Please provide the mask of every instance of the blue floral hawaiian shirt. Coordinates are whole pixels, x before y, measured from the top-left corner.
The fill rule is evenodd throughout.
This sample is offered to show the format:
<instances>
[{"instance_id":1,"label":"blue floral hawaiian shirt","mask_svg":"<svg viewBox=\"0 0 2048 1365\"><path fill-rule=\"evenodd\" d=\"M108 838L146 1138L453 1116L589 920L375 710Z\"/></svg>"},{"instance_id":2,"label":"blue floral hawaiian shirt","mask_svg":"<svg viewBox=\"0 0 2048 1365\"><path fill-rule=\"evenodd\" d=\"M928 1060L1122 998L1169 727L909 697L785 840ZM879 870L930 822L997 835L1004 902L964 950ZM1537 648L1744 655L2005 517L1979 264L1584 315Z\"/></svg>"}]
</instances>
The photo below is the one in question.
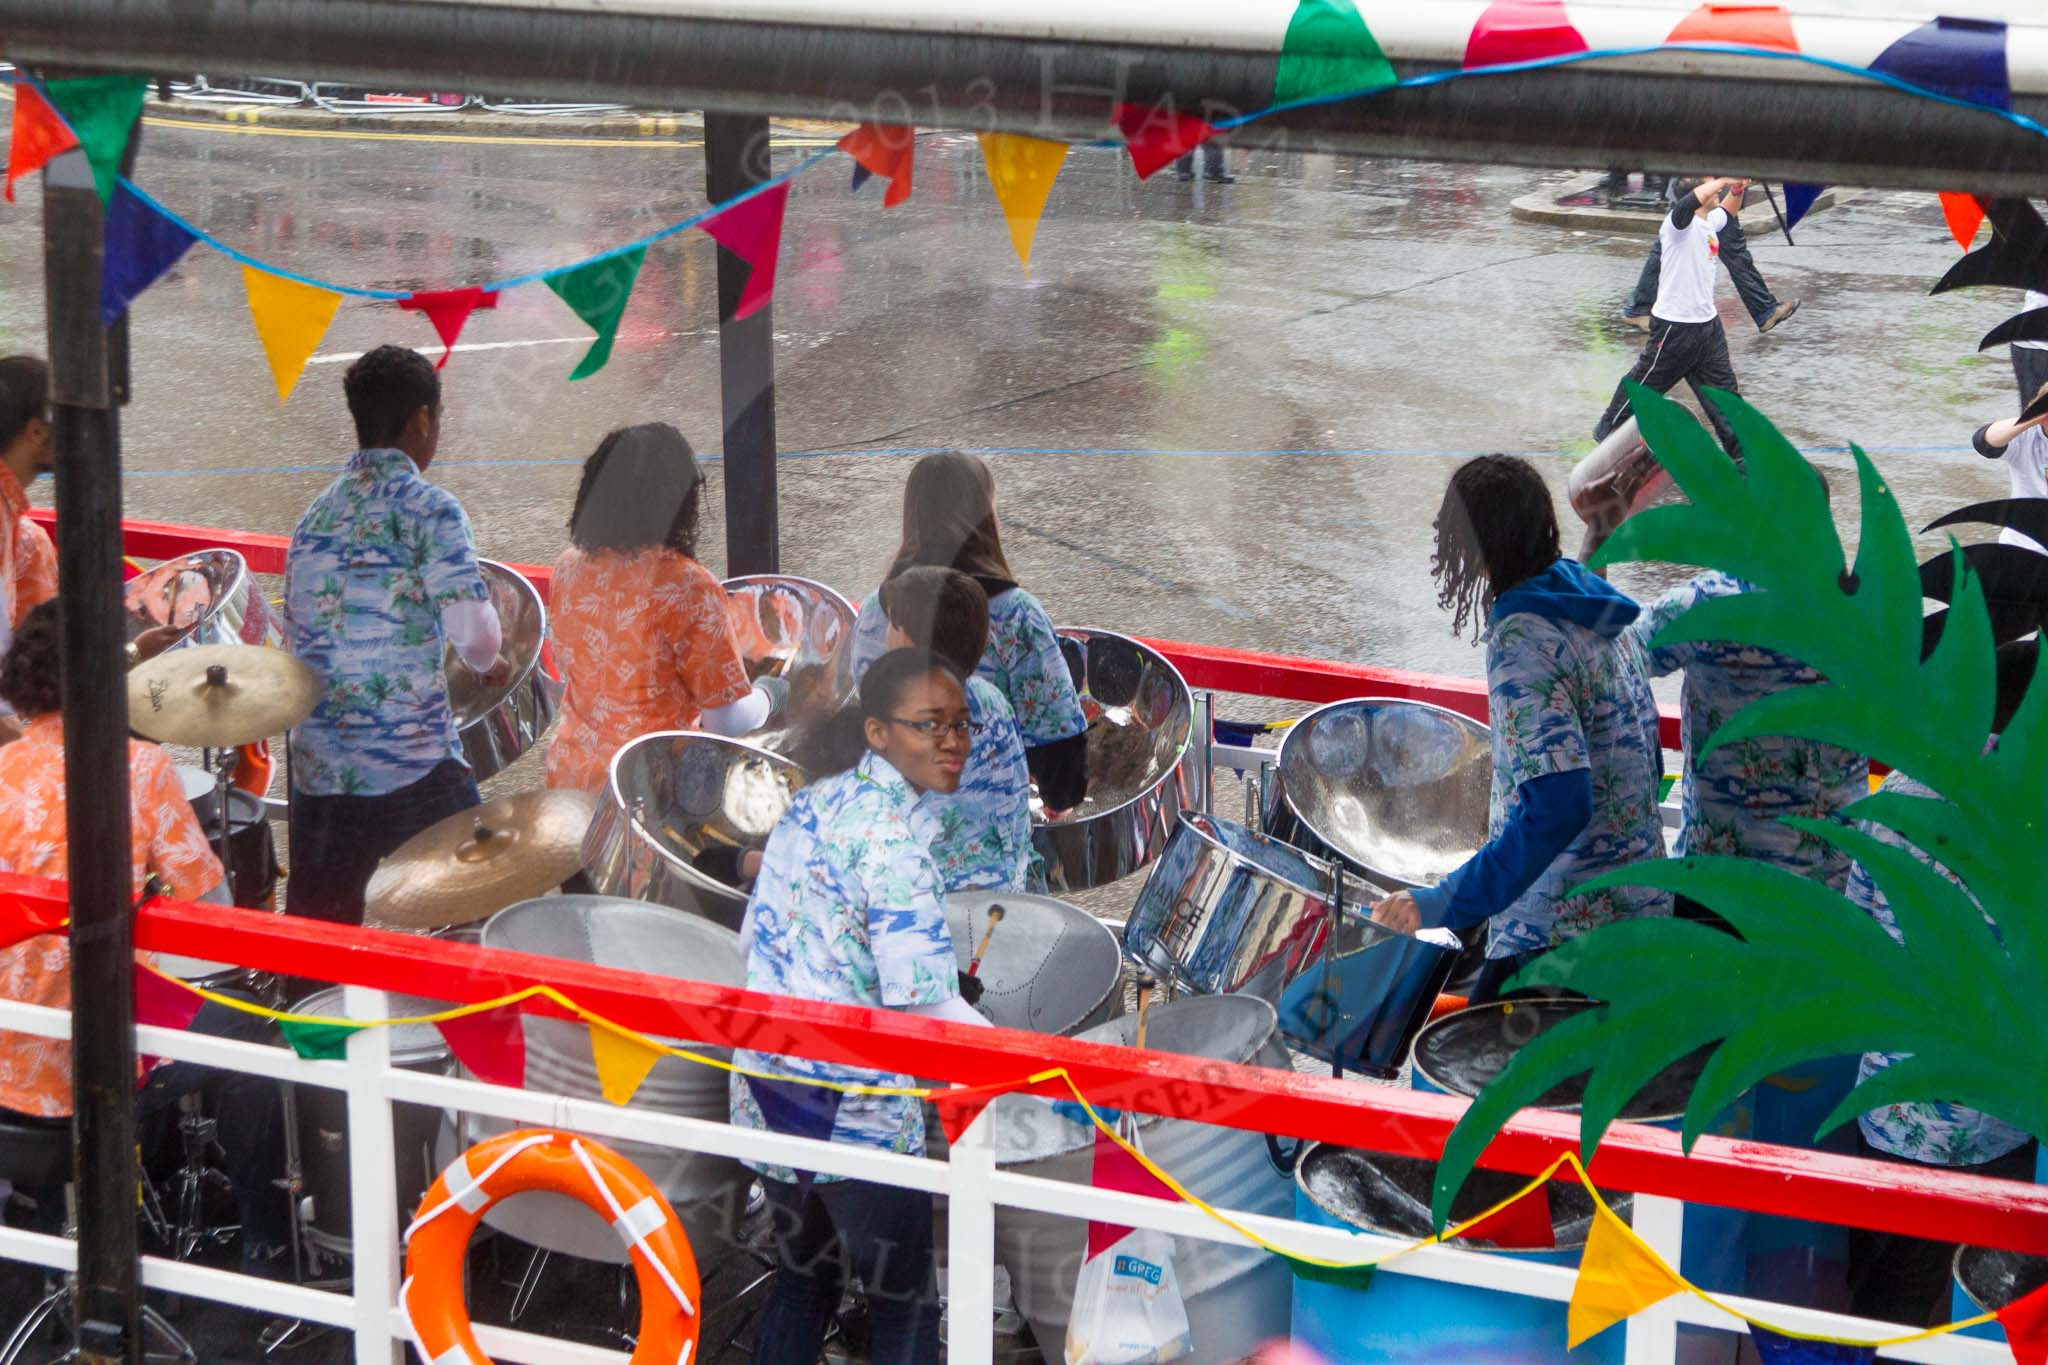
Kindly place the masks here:
<instances>
[{"instance_id":1,"label":"blue floral hawaiian shirt","mask_svg":"<svg viewBox=\"0 0 2048 1365\"><path fill-rule=\"evenodd\" d=\"M1941 1102L1917 1102L1881 1106L1860 1116L1858 1125L1867 1144L1881 1152L1927 1164L1956 1167L1981 1165L2011 1153L2028 1141L2027 1133L1992 1116L1961 1105ZM1861 863L1854 863L1848 881L1847 898L1870 913L1899 942L1905 941L1884 895ZM1896 771L1885 777L1880 790L1905 796L1939 799L1929 787ZM1859 1083L1910 1054L1873 1052L1862 1055ZM1891 847L1910 847L1904 837L1889 827L1864 820L1857 827ZM1946 878L1961 885L1959 878L1915 848L1915 856L1934 865Z\"/></svg>"},{"instance_id":2,"label":"blue floral hawaiian shirt","mask_svg":"<svg viewBox=\"0 0 2048 1365\"><path fill-rule=\"evenodd\" d=\"M931 848L945 890L1024 890L1033 859L1030 808L1030 779L1023 741L1008 701L993 683L978 675L969 679L966 690L971 720L982 727L975 735L959 788L953 794L928 793L924 800L936 816L940 831Z\"/></svg>"},{"instance_id":3,"label":"blue floral hawaiian shirt","mask_svg":"<svg viewBox=\"0 0 2048 1365\"><path fill-rule=\"evenodd\" d=\"M447 758L462 758L446 688L441 610L454 601L487 599L466 517L455 496L427 481L407 455L395 449L364 449L354 454L343 473L315 500L292 535L287 558L285 600L289 648L324 680L321 701L311 717L292 732L292 776L295 789L310 795L376 795L412 784Z\"/></svg>"},{"instance_id":4,"label":"blue floral hawaiian shirt","mask_svg":"<svg viewBox=\"0 0 2048 1365\"><path fill-rule=\"evenodd\" d=\"M1087 722L1052 624L1040 602L1023 588L1010 588L991 597L989 639L976 673L994 684L1009 702L1026 747L1035 747L1076 736L1086 731ZM854 664L856 678L884 651L888 625L877 591L864 603L856 622Z\"/></svg>"},{"instance_id":5,"label":"blue floral hawaiian shirt","mask_svg":"<svg viewBox=\"0 0 2048 1365\"><path fill-rule=\"evenodd\" d=\"M1590 824L1519 899L1489 920L1488 958L1498 958L1555 946L1614 920L1670 912L1670 895L1647 887L1619 887L1583 895L1568 895L1569 887L1623 865L1664 856L1658 798L1661 770L1657 708L1635 651L1582 626L1519 610L1492 622L1486 635L1493 778L1489 835L1498 837L1521 796L1521 784L1547 774L1590 769L1594 808Z\"/></svg>"},{"instance_id":6,"label":"blue floral hawaiian shirt","mask_svg":"<svg viewBox=\"0 0 2048 1365\"><path fill-rule=\"evenodd\" d=\"M803 787L769 838L742 932L747 988L820 1001L898 1008L942 1003L958 994L958 965L944 913L942 882L930 851L941 830L934 811L887 761L870 751L852 771ZM845 1095L830 1126L831 1139L912 1155L924 1152L924 1118L920 1101L910 1096ZM798 1057L740 1050L736 1064L772 1074L887 1087L911 1087L913 1078ZM731 1120L738 1127L767 1129L758 1098L745 1077L732 1077ZM787 1168L756 1162L753 1168L770 1178L793 1182L798 1175Z\"/></svg>"},{"instance_id":7,"label":"blue floral hawaiian shirt","mask_svg":"<svg viewBox=\"0 0 2048 1365\"><path fill-rule=\"evenodd\" d=\"M1868 760L1847 750L1802 738L1769 736L1730 743L1701 760L1700 749L1732 715L1768 694L1821 682L1820 675L1795 659L1758 646L1732 642L1677 642L1654 648L1649 643L1659 631L1703 601L1744 593L1747 585L1723 572L1703 573L1658 598L1625 630L1629 641L1643 649L1651 677L1683 670L1681 729L1686 768L1678 852L1752 857L1822 881L1837 890L1844 888L1851 862L1845 853L1813 835L1781 822L1784 815L1831 819L1868 792Z\"/></svg>"}]
</instances>

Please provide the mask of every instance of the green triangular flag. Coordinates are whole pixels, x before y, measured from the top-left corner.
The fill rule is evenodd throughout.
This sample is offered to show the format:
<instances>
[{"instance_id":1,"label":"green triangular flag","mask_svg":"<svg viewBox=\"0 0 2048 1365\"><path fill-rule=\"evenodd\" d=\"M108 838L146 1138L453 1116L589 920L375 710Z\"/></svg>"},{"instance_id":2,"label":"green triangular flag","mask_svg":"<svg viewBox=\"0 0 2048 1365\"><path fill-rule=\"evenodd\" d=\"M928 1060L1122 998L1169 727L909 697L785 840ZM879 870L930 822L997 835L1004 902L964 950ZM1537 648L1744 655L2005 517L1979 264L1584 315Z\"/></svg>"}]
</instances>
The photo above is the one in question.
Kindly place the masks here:
<instances>
[{"instance_id":1,"label":"green triangular flag","mask_svg":"<svg viewBox=\"0 0 2048 1365\"><path fill-rule=\"evenodd\" d=\"M1392 65L1351 0L1300 0L1284 37L1276 74L1274 104L1331 95L1359 93L1395 84L1397 78Z\"/></svg>"},{"instance_id":2,"label":"green triangular flag","mask_svg":"<svg viewBox=\"0 0 2048 1365\"><path fill-rule=\"evenodd\" d=\"M361 1026L318 1023L308 1023L281 1020L278 1025L286 1041L301 1058L309 1060L341 1060L345 1058L347 1038L360 1031Z\"/></svg>"},{"instance_id":3,"label":"green triangular flag","mask_svg":"<svg viewBox=\"0 0 2048 1365\"><path fill-rule=\"evenodd\" d=\"M148 88L146 78L118 75L46 81L44 90L76 135L91 165L98 194L104 205L111 203L131 129L139 119Z\"/></svg>"},{"instance_id":4,"label":"green triangular flag","mask_svg":"<svg viewBox=\"0 0 2048 1365\"><path fill-rule=\"evenodd\" d=\"M644 246L545 277L545 283L598 335L569 378L572 382L598 372L608 362L616 332L645 256Z\"/></svg>"},{"instance_id":5,"label":"green triangular flag","mask_svg":"<svg viewBox=\"0 0 2048 1365\"><path fill-rule=\"evenodd\" d=\"M1347 1266L1327 1266L1282 1253L1278 1253L1293 1275L1300 1279L1360 1291L1368 1289L1372 1282L1376 1268L1372 1263Z\"/></svg>"}]
</instances>

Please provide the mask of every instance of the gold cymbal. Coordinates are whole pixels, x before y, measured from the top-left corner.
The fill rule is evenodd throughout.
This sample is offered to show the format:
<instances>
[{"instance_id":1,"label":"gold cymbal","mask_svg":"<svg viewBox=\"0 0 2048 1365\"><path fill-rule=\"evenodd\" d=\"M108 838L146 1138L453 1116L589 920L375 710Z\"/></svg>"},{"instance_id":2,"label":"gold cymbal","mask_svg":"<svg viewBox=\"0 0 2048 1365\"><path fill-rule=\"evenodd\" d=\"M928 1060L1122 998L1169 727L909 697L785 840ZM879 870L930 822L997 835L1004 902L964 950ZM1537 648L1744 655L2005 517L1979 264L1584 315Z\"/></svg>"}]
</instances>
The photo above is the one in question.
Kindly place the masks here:
<instances>
[{"instance_id":1,"label":"gold cymbal","mask_svg":"<svg viewBox=\"0 0 2048 1365\"><path fill-rule=\"evenodd\" d=\"M130 725L136 732L158 742L210 748L230 748L275 736L308 718L320 700L321 680L313 669L282 650L250 645L206 645L169 650L137 665L127 674Z\"/></svg>"},{"instance_id":2,"label":"gold cymbal","mask_svg":"<svg viewBox=\"0 0 2048 1365\"><path fill-rule=\"evenodd\" d=\"M583 792L542 791L497 798L440 821L407 842L378 865L366 888L366 922L376 926L407 929L432 929L468 923L488 917L507 905L547 893L582 868L582 841L596 809L596 799Z\"/></svg>"}]
</instances>

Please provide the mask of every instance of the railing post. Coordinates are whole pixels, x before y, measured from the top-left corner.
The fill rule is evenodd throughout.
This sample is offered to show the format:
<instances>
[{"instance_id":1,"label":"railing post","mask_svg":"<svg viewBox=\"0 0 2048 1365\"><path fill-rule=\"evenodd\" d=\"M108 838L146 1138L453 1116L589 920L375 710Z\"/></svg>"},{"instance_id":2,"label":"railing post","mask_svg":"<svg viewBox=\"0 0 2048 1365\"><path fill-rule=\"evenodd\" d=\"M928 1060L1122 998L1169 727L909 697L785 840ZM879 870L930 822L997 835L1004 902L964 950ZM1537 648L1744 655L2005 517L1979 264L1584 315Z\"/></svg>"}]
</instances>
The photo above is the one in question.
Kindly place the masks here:
<instances>
[{"instance_id":1,"label":"railing post","mask_svg":"<svg viewBox=\"0 0 2048 1365\"><path fill-rule=\"evenodd\" d=\"M396 1177L391 1108L384 1092L384 1075L390 1063L389 1029L364 1028L351 1035L347 1043L348 1088L346 1093L354 1310L354 1365L397 1365L405 1348L390 1335L391 1314L400 1282L401 1263L397 1254ZM351 986L345 990L345 1012L352 1018L380 1019L389 1016L384 992Z\"/></svg>"},{"instance_id":2,"label":"railing post","mask_svg":"<svg viewBox=\"0 0 2048 1365\"><path fill-rule=\"evenodd\" d=\"M720 327L720 363L723 427L722 444L728 575L780 572L772 302L745 320L733 319L752 268L721 244L716 250ZM769 125L763 116L707 112L704 118L707 195L713 203L723 202L766 180L770 174Z\"/></svg>"},{"instance_id":3,"label":"railing post","mask_svg":"<svg viewBox=\"0 0 2048 1365\"><path fill-rule=\"evenodd\" d=\"M1669 1365L1677 1359L1678 1328L1674 1302L1668 1299L1631 1316L1626 1323L1625 1365ZM1636 1233L1671 1267L1681 1265L1683 1232L1684 1202L1670 1198L1637 1194L1634 1198L1631 1223Z\"/></svg>"},{"instance_id":4,"label":"railing post","mask_svg":"<svg viewBox=\"0 0 2048 1365\"><path fill-rule=\"evenodd\" d=\"M952 1180L948 1207L947 1290L947 1365L991 1365L993 1354L994 1205L991 1195L991 1180L996 1168L992 1134L994 1120L986 1110L949 1147Z\"/></svg>"}]
</instances>

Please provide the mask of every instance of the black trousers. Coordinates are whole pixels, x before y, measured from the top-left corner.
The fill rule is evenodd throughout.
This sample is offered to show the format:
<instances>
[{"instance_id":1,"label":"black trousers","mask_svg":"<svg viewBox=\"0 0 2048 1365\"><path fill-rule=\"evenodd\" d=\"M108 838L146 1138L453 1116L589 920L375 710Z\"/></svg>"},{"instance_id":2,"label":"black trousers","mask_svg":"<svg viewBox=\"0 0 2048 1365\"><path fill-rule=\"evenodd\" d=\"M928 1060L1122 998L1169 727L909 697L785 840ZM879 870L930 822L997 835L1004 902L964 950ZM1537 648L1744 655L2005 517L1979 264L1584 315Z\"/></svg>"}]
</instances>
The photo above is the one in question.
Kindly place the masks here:
<instances>
[{"instance_id":1,"label":"black trousers","mask_svg":"<svg viewBox=\"0 0 2048 1365\"><path fill-rule=\"evenodd\" d=\"M1729 357L1725 332L1718 318L1698 323L1672 322L1652 316L1649 340L1626 377L1662 394L1683 380L1691 386L1725 450L1739 459L1741 449L1732 428L1700 390L1707 386L1737 393L1738 382ZM1626 389L1619 383L1612 399L1593 430L1595 440L1603 440L1628 414Z\"/></svg>"},{"instance_id":2,"label":"black trousers","mask_svg":"<svg viewBox=\"0 0 2048 1365\"><path fill-rule=\"evenodd\" d=\"M2014 344L2009 349L2022 409L2031 402L2044 383L2048 383L2048 350Z\"/></svg>"},{"instance_id":3,"label":"black trousers","mask_svg":"<svg viewBox=\"0 0 2048 1365\"><path fill-rule=\"evenodd\" d=\"M291 794L286 909L289 914L358 925L363 922L366 885L379 861L417 834L450 815L481 804L474 776L466 765L450 757L412 784L388 793L367 796Z\"/></svg>"},{"instance_id":4,"label":"black trousers","mask_svg":"<svg viewBox=\"0 0 2048 1365\"><path fill-rule=\"evenodd\" d=\"M850 1274L858 1275L867 1293L871 1320L870 1362L874 1365L936 1365L940 1358L933 1236L933 1203L931 1194L852 1179L795 1185L763 1178L778 1255L777 1277L760 1317L753 1360L763 1365L814 1365Z\"/></svg>"},{"instance_id":5,"label":"black trousers","mask_svg":"<svg viewBox=\"0 0 2048 1365\"><path fill-rule=\"evenodd\" d=\"M1745 308L1759 328L1780 303L1762 276L1749 249L1738 217L1731 217L1726 226L1718 235L1720 257ZM1660 239L1653 242L1637 282L1624 307L1624 312L1632 317L1649 314L1654 304L1660 275L1661 243Z\"/></svg>"},{"instance_id":6,"label":"black trousers","mask_svg":"<svg viewBox=\"0 0 2048 1365\"><path fill-rule=\"evenodd\" d=\"M1959 1245L1861 1229L1850 1229L1849 1274L1854 1314L1913 1325L1937 1325L1950 1321L1952 1263ZM1975 1166L1945 1167L1977 1175L2026 1182L2033 1180L2037 1143L2030 1141L2005 1156ZM1859 1139L1864 1157L1910 1165L1924 1165L1873 1148Z\"/></svg>"}]
</instances>

